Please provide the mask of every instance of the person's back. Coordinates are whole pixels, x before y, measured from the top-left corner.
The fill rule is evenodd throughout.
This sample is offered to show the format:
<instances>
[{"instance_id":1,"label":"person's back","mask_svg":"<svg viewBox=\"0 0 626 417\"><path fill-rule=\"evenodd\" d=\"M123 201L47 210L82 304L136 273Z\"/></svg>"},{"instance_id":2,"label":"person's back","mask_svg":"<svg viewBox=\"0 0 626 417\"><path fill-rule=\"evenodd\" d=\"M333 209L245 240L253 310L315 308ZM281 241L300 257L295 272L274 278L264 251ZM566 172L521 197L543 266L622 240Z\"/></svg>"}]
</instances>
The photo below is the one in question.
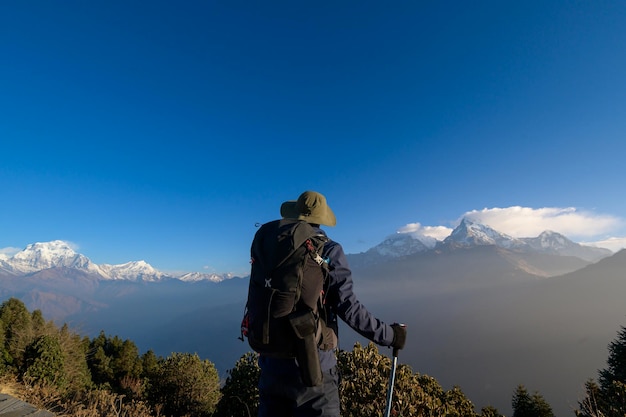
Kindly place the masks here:
<instances>
[{"instance_id":1,"label":"person's back","mask_svg":"<svg viewBox=\"0 0 626 417\"><path fill-rule=\"evenodd\" d=\"M257 352L266 356L297 359L304 383L309 386L321 385L322 377L317 349L324 329L324 320L322 316L324 312L323 288L328 276L328 267L321 254L327 238L322 232L302 220L282 219L264 224L256 233L251 248L251 271L246 312L244 319L245 334L251 347Z\"/></svg>"},{"instance_id":2,"label":"person's back","mask_svg":"<svg viewBox=\"0 0 626 417\"><path fill-rule=\"evenodd\" d=\"M370 313L358 300L353 291L352 275L343 249L340 244L329 239L325 245L322 255L329 267L329 277L325 289L325 306L327 330L324 338L325 344L319 348L320 365L323 375L323 382L321 386L309 387L303 382L300 373L298 361L288 358L277 358L260 354L259 361L261 372L259 383L260 402L259 407L259 417L280 417L315 416L336 417L340 416L340 403L338 391L338 379L336 352L338 333L338 317L363 336L382 346L392 346L397 349L403 349L406 338L406 330L398 325L387 325ZM292 218L305 221L314 226L319 233L325 234L318 226L336 226L335 215L328 205L324 196L312 191L306 191L295 201L284 202L281 207L281 215L285 218Z\"/></svg>"}]
</instances>

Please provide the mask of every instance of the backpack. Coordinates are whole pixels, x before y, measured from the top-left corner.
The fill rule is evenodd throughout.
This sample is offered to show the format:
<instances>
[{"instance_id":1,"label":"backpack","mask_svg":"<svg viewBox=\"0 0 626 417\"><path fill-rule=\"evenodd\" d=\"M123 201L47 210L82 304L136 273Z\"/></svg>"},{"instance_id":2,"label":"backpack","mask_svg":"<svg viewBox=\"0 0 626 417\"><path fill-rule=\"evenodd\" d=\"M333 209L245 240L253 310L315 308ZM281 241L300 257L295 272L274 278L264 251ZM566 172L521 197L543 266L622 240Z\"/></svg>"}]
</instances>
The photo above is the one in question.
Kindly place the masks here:
<instances>
[{"instance_id":1,"label":"backpack","mask_svg":"<svg viewBox=\"0 0 626 417\"><path fill-rule=\"evenodd\" d=\"M306 339L307 348L306 356L317 355L317 347L320 341L323 328L323 292L328 274L328 266L321 256L324 245L329 239L304 221L289 219L282 219L263 224L256 233L251 246L251 271L246 309L242 326L242 340L245 335L252 350L261 354L276 357L297 358L299 363L304 359L303 344Z\"/></svg>"}]
</instances>

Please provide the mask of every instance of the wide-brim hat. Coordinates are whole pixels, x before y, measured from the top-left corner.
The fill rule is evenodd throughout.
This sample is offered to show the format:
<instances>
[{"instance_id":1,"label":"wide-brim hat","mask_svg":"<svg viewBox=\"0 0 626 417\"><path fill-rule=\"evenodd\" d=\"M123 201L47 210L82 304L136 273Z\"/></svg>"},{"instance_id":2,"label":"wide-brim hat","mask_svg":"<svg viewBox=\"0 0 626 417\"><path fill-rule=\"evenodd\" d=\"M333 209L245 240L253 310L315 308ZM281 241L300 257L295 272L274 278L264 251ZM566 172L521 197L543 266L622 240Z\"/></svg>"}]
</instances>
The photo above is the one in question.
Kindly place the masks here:
<instances>
[{"instance_id":1,"label":"wide-brim hat","mask_svg":"<svg viewBox=\"0 0 626 417\"><path fill-rule=\"evenodd\" d=\"M306 191L301 194L297 200L292 200L282 203L280 210L282 218L290 218L302 220L312 224L317 224L329 226L336 226L336 218L334 213L328 205L325 197L320 193L313 191Z\"/></svg>"}]
</instances>

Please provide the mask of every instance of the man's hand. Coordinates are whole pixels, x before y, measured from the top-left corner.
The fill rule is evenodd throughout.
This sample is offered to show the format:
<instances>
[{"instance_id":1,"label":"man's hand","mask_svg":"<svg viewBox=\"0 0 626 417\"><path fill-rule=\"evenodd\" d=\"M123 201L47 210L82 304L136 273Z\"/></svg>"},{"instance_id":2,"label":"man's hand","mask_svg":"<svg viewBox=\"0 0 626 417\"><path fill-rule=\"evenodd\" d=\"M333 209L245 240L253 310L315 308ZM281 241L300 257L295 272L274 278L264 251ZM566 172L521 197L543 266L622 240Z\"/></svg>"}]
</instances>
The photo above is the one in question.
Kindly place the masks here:
<instances>
[{"instance_id":1,"label":"man's hand","mask_svg":"<svg viewBox=\"0 0 626 417\"><path fill-rule=\"evenodd\" d=\"M391 345L394 349L400 350L404 348L406 341L407 330L405 325L395 323L391 325L394 333L393 341Z\"/></svg>"}]
</instances>

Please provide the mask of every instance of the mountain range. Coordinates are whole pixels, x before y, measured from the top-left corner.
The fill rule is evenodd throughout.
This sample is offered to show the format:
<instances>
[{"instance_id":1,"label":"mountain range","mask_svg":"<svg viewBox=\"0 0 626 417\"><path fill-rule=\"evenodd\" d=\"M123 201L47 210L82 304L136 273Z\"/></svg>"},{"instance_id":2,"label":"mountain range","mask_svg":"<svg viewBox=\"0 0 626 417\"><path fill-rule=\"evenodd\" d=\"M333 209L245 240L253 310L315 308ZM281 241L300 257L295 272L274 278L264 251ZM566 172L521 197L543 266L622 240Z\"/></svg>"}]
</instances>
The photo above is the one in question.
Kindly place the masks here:
<instances>
[{"instance_id":1,"label":"mountain range","mask_svg":"<svg viewBox=\"0 0 626 417\"><path fill-rule=\"evenodd\" d=\"M398 233L389 237L383 242L364 253L351 255L352 262L356 264L374 263L424 252L466 247L491 245L523 253L547 254L576 257L588 262L594 262L613 253L607 249L584 246L573 242L559 233L547 231L534 238L515 238L496 231L488 226L464 219L444 241L438 241L428 236L405 233ZM25 249L10 257L0 258L0 274L19 276L35 273L39 271L56 268L67 268L87 273L100 280L118 280L155 282L172 279L189 282L207 281L218 282L232 278L233 274L223 274L192 272L178 275L168 274L157 270L143 260L114 265L106 264L95 264L87 257L74 251L68 243L60 240L29 244Z\"/></svg>"},{"instance_id":2,"label":"mountain range","mask_svg":"<svg viewBox=\"0 0 626 417\"><path fill-rule=\"evenodd\" d=\"M350 263L353 267L359 267L375 264L418 254L437 253L463 248L490 246L508 250L519 256L544 255L552 255L565 258L577 258L577 260L554 258L555 262L547 268L537 268L534 272L541 276L550 276L578 269L586 263L591 263L613 254L609 249L586 246L573 242L563 235L552 231L544 231L538 237L520 238L515 238L499 232L486 225L463 219L447 238L441 241L423 235L407 233L397 233L390 236L381 243L365 252L348 256ZM572 267L565 266L561 267L557 266L570 262Z\"/></svg>"},{"instance_id":3,"label":"mountain range","mask_svg":"<svg viewBox=\"0 0 626 417\"><path fill-rule=\"evenodd\" d=\"M210 274L194 272L177 275L167 274L157 270L143 260L114 265L106 264L95 264L87 257L74 251L67 242L59 240L29 244L25 249L10 257L0 258L0 273L15 275L25 275L35 273L43 270L57 268L67 268L93 275L98 280L120 280L154 282L170 279L192 282L205 280L217 282L232 278L232 274Z\"/></svg>"},{"instance_id":4,"label":"mountain range","mask_svg":"<svg viewBox=\"0 0 626 417\"><path fill-rule=\"evenodd\" d=\"M406 349L401 352L401 360L418 372L434 377L448 389L457 384L479 408L491 404L509 416L511 396L517 384L523 384L531 391L539 390L559 416L571 415L587 379L597 377L597 370L605 366L608 345L625 321L626 250L613 254L608 250L580 245L555 232L546 231L533 238L512 238L485 225L463 220L444 241L398 232L366 252L347 255L354 277L354 289L360 301L382 321L407 323L409 331ZM248 278L224 275L194 274L174 276L162 273L142 261L113 265L97 265L61 241L33 244L11 257L0 258L0 301L17 296L32 310L40 309L46 318L65 322L94 338L100 331L132 339L142 351L151 349L163 357L173 352L195 352L213 362L222 376L250 347L237 340L247 292ZM367 343L359 335L343 326L340 333L340 348L350 349L356 341Z\"/></svg>"}]
</instances>

